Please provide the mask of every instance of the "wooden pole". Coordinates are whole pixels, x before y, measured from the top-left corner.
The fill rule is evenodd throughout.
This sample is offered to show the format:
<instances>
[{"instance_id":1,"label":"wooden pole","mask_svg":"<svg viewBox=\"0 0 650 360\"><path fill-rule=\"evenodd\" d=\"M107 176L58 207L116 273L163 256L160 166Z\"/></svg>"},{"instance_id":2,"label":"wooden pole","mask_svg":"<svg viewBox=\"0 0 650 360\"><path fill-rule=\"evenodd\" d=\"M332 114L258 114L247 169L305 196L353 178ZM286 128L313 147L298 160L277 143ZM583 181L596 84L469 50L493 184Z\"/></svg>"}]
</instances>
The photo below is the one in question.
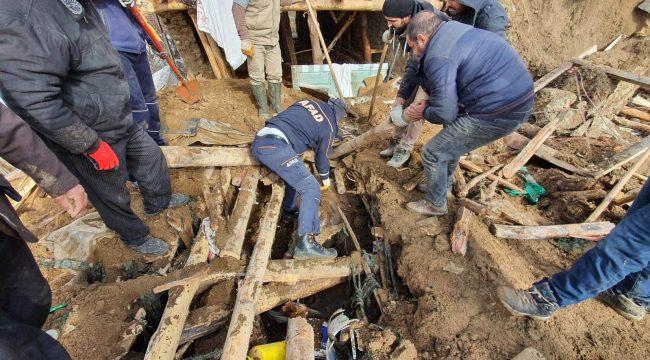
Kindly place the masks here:
<instances>
[{"instance_id":1,"label":"wooden pole","mask_svg":"<svg viewBox=\"0 0 650 360\"><path fill-rule=\"evenodd\" d=\"M638 169L643 165L650 155L650 147L641 155L634 165L629 168L627 172L612 189L605 198L596 208L590 215L586 220L586 222L592 222L596 220L602 213L623 188L625 185L631 178Z\"/></svg>"},{"instance_id":2,"label":"wooden pole","mask_svg":"<svg viewBox=\"0 0 650 360\"><path fill-rule=\"evenodd\" d=\"M284 42L286 51L292 65L297 65L298 63L296 55L296 51L291 29L289 16L287 12L282 12L280 20L280 35Z\"/></svg>"},{"instance_id":3,"label":"wooden pole","mask_svg":"<svg viewBox=\"0 0 650 360\"><path fill-rule=\"evenodd\" d=\"M489 179L498 181L499 184L509 189L519 191L523 193L524 191L523 189L502 178L495 175L488 175ZM467 160L461 159L459 162L460 166L470 171L478 173L483 173L484 171L482 168L471 162Z\"/></svg>"},{"instance_id":4,"label":"wooden pole","mask_svg":"<svg viewBox=\"0 0 650 360\"><path fill-rule=\"evenodd\" d=\"M266 270L275 236L277 223L284 193L284 185L274 184L272 188L272 194L259 225L259 231L254 249L249 262L246 276L238 288L237 297L233 310L231 321L223 349L222 360L245 360L247 355L250 336L252 332L257 300L261 291L264 275Z\"/></svg>"},{"instance_id":5,"label":"wooden pole","mask_svg":"<svg viewBox=\"0 0 650 360\"><path fill-rule=\"evenodd\" d=\"M646 133L650 133L650 125L633 121L620 117L614 116L612 120L617 124L625 127Z\"/></svg>"},{"instance_id":6,"label":"wooden pole","mask_svg":"<svg viewBox=\"0 0 650 360\"><path fill-rule=\"evenodd\" d=\"M626 193L621 196L617 196L612 202L612 204L617 205L623 205L628 203L631 202L636 199L636 198L640 192L641 188L637 188Z\"/></svg>"},{"instance_id":7,"label":"wooden pole","mask_svg":"<svg viewBox=\"0 0 650 360\"><path fill-rule=\"evenodd\" d=\"M169 293L168 301L157 329L148 344L145 356L145 360L172 360L178 347L182 331L187 317L189 313L189 307L199 286L200 282L197 281L192 283L172 289ZM208 241L206 231L208 227L207 223L205 219L191 249L190 254L185 264L186 267L206 262L208 257L209 251Z\"/></svg>"},{"instance_id":8,"label":"wooden pole","mask_svg":"<svg viewBox=\"0 0 650 360\"><path fill-rule=\"evenodd\" d=\"M560 65L555 69L534 82L534 91L535 93L542 89L551 82L564 73L573 67L573 63L570 61L566 61ZM586 49L583 53L579 54L577 58L581 59L596 52L597 52L597 45L592 45L590 48Z\"/></svg>"},{"instance_id":9,"label":"wooden pole","mask_svg":"<svg viewBox=\"0 0 650 360\"><path fill-rule=\"evenodd\" d=\"M178 146L162 146L160 147L165 157L169 168L196 167L220 167L237 166L260 165L252 156L249 147L238 147L216 146L212 147Z\"/></svg>"},{"instance_id":10,"label":"wooden pole","mask_svg":"<svg viewBox=\"0 0 650 360\"><path fill-rule=\"evenodd\" d=\"M563 111L559 114L546 125L537 134L520 152L512 161L503 168L502 173L503 177L507 179L513 177L522 166L525 165L541 146L552 134L561 122L567 115L569 111Z\"/></svg>"},{"instance_id":11,"label":"wooden pole","mask_svg":"<svg viewBox=\"0 0 650 360\"><path fill-rule=\"evenodd\" d=\"M350 16L348 18L344 24L339 31L332 40L328 46L328 51L331 51L338 41L344 34L349 27L353 22L357 16L357 12L351 12Z\"/></svg>"},{"instance_id":12,"label":"wooden pole","mask_svg":"<svg viewBox=\"0 0 650 360\"><path fill-rule=\"evenodd\" d=\"M360 24L362 44L364 59L366 63L372 63L372 53L371 48L368 31L368 20L366 11L360 14Z\"/></svg>"},{"instance_id":13,"label":"wooden pole","mask_svg":"<svg viewBox=\"0 0 650 360\"><path fill-rule=\"evenodd\" d=\"M206 35L206 34L199 30L196 18L196 14L192 13L193 12L188 12L189 15L194 25L194 27L198 35L207 57L216 79L222 79L223 76L212 51Z\"/></svg>"},{"instance_id":14,"label":"wooden pole","mask_svg":"<svg viewBox=\"0 0 650 360\"><path fill-rule=\"evenodd\" d=\"M368 122L372 119L374 107L375 102L378 91L379 84L379 80L381 76L381 72L383 64L385 60L388 49L390 44L385 44L383 49L378 67L377 75L375 81L372 98L369 110L368 117Z\"/></svg>"},{"instance_id":15,"label":"wooden pole","mask_svg":"<svg viewBox=\"0 0 650 360\"><path fill-rule=\"evenodd\" d=\"M219 257L228 256L236 259L240 258L248 224L256 198L257 188L259 181L259 168L255 167L247 171L241 185L239 194L235 203L232 214L229 218L233 220L228 224L228 231L225 237L223 247L220 252Z\"/></svg>"},{"instance_id":16,"label":"wooden pole","mask_svg":"<svg viewBox=\"0 0 650 360\"><path fill-rule=\"evenodd\" d=\"M596 166L602 170L593 175L597 179L605 175L631 161L646 151L646 149L650 148L650 135L640 141L631 145L624 150L614 155L609 157Z\"/></svg>"},{"instance_id":17,"label":"wooden pole","mask_svg":"<svg viewBox=\"0 0 650 360\"><path fill-rule=\"evenodd\" d=\"M650 77L645 76L613 68L608 66L602 65L597 65L585 60L581 59L572 59L571 62L578 65L595 70L601 72L605 73L617 79L647 88L650 87Z\"/></svg>"},{"instance_id":18,"label":"wooden pole","mask_svg":"<svg viewBox=\"0 0 650 360\"><path fill-rule=\"evenodd\" d=\"M133 320L131 322L127 328L122 334L119 339L115 357L114 358L115 360L122 359L131 349L138 337L142 332L147 323L146 318L146 314L145 309L141 308L137 310Z\"/></svg>"},{"instance_id":19,"label":"wooden pole","mask_svg":"<svg viewBox=\"0 0 650 360\"><path fill-rule=\"evenodd\" d=\"M475 177L471 180L459 191L458 196L460 198L466 197L469 191L481 181L494 173L503 167L503 164L492 167L490 170L489 170Z\"/></svg>"},{"instance_id":20,"label":"wooden pole","mask_svg":"<svg viewBox=\"0 0 650 360\"><path fill-rule=\"evenodd\" d=\"M627 116L632 117L648 122L650 122L650 114L644 111L626 106L624 106L619 113Z\"/></svg>"},{"instance_id":21,"label":"wooden pole","mask_svg":"<svg viewBox=\"0 0 650 360\"><path fill-rule=\"evenodd\" d=\"M607 235L615 226L612 222L591 222L589 223L542 226L515 226L496 224L492 224L490 228L492 234L500 238L514 239L535 240L555 238L565 237L586 238L601 236Z\"/></svg>"},{"instance_id":22,"label":"wooden pole","mask_svg":"<svg viewBox=\"0 0 650 360\"><path fill-rule=\"evenodd\" d=\"M310 36L312 57L312 62L319 65L323 63L323 53L319 43L318 34L319 34L318 23L315 23L311 17L308 17L307 22Z\"/></svg>"},{"instance_id":23,"label":"wooden pole","mask_svg":"<svg viewBox=\"0 0 650 360\"><path fill-rule=\"evenodd\" d=\"M314 346L314 330L304 317L295 317L288 320L286 339L286 354L285 359L298 360L311 360L315 359Z\"/></svg>"},{"instance_id":24,"label":"wooden pole","mask_svg":"<svg viewBox=\"0 0 650 360\"><path fill-rule=\"evenodd\" d=\"M473 217L473 213L469 210L463 206L459 206L457 213L457 220L451 235L451 241L452 252L460 254L464 256L466 254L468 237L469 235L469 226L471 221Z\"/></svg>"}]
</instances>

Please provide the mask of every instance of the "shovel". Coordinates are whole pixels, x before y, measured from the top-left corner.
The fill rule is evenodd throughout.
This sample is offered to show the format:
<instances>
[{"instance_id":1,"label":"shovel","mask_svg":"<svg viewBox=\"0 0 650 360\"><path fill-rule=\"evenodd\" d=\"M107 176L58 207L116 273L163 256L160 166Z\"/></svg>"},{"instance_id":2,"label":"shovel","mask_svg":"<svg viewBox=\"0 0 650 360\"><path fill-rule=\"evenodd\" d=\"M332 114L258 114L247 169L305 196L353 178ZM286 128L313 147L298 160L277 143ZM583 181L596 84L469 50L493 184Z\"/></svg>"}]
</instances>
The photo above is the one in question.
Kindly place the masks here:
<instances>
[{"instance_id":1,"label":"shovel","mask_svg":"<svg viewBox=\"0 0 650 360\"><path fill-rule=\"evenodd\" d=\"M166 52L159 36L153 28L135 6L132 6L128 8L132 14L150 39L155 50L158 52L159 56L167 62L181 84L176 88L176 93L182 101L191 104L198 102L202 98L198 81L195 79L187 80L181 73L170 56Z\"/></svg>"}]
</instances>

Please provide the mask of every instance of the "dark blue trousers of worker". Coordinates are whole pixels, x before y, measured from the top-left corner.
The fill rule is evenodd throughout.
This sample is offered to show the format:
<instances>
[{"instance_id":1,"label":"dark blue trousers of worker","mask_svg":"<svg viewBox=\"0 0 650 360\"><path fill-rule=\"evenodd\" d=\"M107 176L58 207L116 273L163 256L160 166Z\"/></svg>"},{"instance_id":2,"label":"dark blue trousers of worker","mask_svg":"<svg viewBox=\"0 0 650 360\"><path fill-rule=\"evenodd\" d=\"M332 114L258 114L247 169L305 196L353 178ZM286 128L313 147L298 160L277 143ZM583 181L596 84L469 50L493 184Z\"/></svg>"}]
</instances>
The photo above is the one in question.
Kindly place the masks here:
<instances>
[{"instance_id":1,"label":"dark blue trousers of worker","mask_svg":"<svg viewBox=\"0 0 650 360\"><path fill-rule=\"evenodd\" d=\"M286 186L282 209L286 212L292 212L299 208L298 221L298 235L302 236L309 233L320 234L319 210L320 198L320 188L319 183L304 163L300 155L295 152L292 147L282 139L270 136L257 136L254 140L252 147L253 156L259 161L284 180Z\"/></svg>"},{"instance_id":2,"label":"dark blue trousers of worker","mask_svg":"<svg viewBox=\"0 0 650 360\"><path fill-rule=\"evenodd\" d=\"M119 52L122 62L126 79L128 80L130 91L130 104L134 119L138 123L145 128L147 132L158 145L165 145L165 140L161 137L160 130L161 126L157 96L153 80L150 66L146 52L138 54L123 52Z\"/></svg>"},{"instance_id":3,"label":"dark blue trousers of worker","mask_svg":"<svg viewBox=\"0 0 650 360\"><path fill-rule=\"evenodd\" d=\"M13 237L0 232L0 359L7 360L38 359L65 360L70 358L65 349L55 340L43 331L41 327L46 321L51 303L51 292L49 286L40 271L32 254L24 240Z\"/></svg>"},{"instance_id":4,"label":"dark blue trousers of worker","mask_svg":"<svg viewBox=\"0 0 650 360\"><path fill-rule=\"evenodd\" d=\"M577 303L593 297L602 292L611 288L616 292L627 296L639 305L650 308L650 181L646 183L625 216L612 232L578 260L571 269L558 273L535 284L538 290L550 301L562 307Z\"/></svg>"},{"instance_id":5,"label":"dark blue trousers of worker","mask_svg":"<svg viewBox=\"0 0 650 360\"><path fill-rule=\"evenodd\" d=\"M445 207L447 202L447 191L451 188L453 175L461 156L473 150L490 143L509 134L519 128L523 122L527 121L532 107L532 98L531 101L508 113L500 116L496 119L488 120L479 119L471 116L460 116L452 123L444 125L442 130L424 145L422 156L423 165L427 179L428 190L425 198L437 207Z\"/></svg>"}]
</instances>

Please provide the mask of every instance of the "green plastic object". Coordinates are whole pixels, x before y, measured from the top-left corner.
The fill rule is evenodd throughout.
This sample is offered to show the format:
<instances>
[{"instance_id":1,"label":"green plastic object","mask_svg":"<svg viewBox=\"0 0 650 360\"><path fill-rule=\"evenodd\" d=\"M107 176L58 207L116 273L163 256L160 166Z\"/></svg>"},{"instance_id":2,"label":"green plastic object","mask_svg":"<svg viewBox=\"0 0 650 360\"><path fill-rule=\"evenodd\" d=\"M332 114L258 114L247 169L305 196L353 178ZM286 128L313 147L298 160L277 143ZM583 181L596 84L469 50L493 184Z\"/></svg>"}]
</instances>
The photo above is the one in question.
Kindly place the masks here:
<instances>
[{"instance_id":1,"label":"green plastic object","mask_svg":"<svg viewBox=\"0 0 650 360\"><path fill-rule=\"evenodd\" d=\"M522 167L518 174L524 179L525 183L523 187L524 193L516 190L504 189L504 191L510 195L515 196L519 196L523 195L526 200L531 204L537 204L541 198L547 194L547 192L545 188L537 183L533 177L533 176L529 174L526 167Z\"/></svg>"},{"instance_id":2,"label":"green plastic object","mask_svg":"<svg viewBox=\"0 0 650 360\"><path fill-rule=\"evenodd\" d=\"M67 303L63 303L56 306L51 307L49 311L50 314L54 313L59 310L66 308L68 305Z\"/></svg>"}]
</instances>

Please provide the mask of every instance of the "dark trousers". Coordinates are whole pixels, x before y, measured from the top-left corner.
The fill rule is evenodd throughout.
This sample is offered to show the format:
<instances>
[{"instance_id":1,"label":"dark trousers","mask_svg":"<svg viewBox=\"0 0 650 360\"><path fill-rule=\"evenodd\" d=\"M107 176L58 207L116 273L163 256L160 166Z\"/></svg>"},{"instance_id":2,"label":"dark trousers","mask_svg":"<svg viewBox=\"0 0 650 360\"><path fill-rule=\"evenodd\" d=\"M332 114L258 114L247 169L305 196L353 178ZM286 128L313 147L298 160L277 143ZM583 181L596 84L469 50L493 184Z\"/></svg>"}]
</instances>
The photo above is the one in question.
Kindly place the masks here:
<instances>
[{"instance_id":1,"label":"dark trousers","mask_svg":"<svg viewBox=\"0 0 650 360\"><path fill-rule=\"evenodd\" d=\"M0 359L18 360L27 359L70 359L65 349L55 340L40 329L47 318L51 302L51 294L49 286L40 271L27 245L23 240L14 238L0 232Z\"/></svg>"},{"instance_id":2,"label":"dark trousers","mask_svg":"<svg viewBox=\"0 0 650 360\"><path fill-rule=\"evenodd\" d=\"M442 207L446 206L447 200L447 191L451 188L453 174L459 162L461 156L471 151L505 136L519 128L523 122L527 121L532 107L532 99L529 104L492 120L483 120L467 115L458 117L452 124L445 124L442 130L424 145L422 155L422 160L427 180L427 190L426 199L435 206Z\"/></svg>"},{"instance_id":3,"label":"dark trousers","mask_svg":"<svg viewBox=\"0 0 650 360\"><path fill-rule=\"evenodd\" d=\"M282 207L285 212L292 212L299 208L298 223L298 235L302 236L309 233L320 234L319 210L320 200L320 187L317 180L304 163L300 155L295 152L292 147L283 140L274 137L256 136L252 145L253 156L259 161L284 180L286 187ZM301 201L298 207L298 197Z\"/></svg>"},{"instance_id":4,"label":"dark trousers","mask_svg":"<svg viewBox=\"0 0 650 360\"><path fill-rule=\"evenodd\" d=\"M158 145L165 145L165 141L160 134L160 118L156 92L150 66L146 52L138 54L123 52L119 52L123 66L125 75L128 81L130 90L130 105L133 115L134 120L139 124L145 128L147 132Z\"/></svg>"},{"instance_id":5,"label":"dark trousers","mask_svg":"<svg viewBox=\"0 0 650 360\"><path fill-rule=\"evenodd\" d=\"M650 309L650 182L646 182L641 191L621 222L615 227L609 235L581 257L570 269L556 274L535 284L538 289L551 301L563 307L589 299L606 290L612 288L615 292L623 294L632 299L638 304Z\"/></svg>"},{"instance_id":6,"label":"dark trousers","mask_svg":"<svg viewBox=\"0 0 650 360\"><path fill-rule=\"evenodd\" d=\"M141 126L133 123L127 137L114 144L110 144L119 159L120 164L118 168L106 171L98 171L85 156L72 154L55 145L51 147L54 152L65 165L80 181L87 193L90 201L96 209L107 227L117 232L125 243L138 245L144 242L144 238L149 232L147 225L132 211L130 203L131 199L126 184L129 174L138 182L143 201L145 212L151 213L163 210L168 207L171 195L171 186L167 163L160 149L152 139L146 134Z\"/></svg>"}]
</instances>

